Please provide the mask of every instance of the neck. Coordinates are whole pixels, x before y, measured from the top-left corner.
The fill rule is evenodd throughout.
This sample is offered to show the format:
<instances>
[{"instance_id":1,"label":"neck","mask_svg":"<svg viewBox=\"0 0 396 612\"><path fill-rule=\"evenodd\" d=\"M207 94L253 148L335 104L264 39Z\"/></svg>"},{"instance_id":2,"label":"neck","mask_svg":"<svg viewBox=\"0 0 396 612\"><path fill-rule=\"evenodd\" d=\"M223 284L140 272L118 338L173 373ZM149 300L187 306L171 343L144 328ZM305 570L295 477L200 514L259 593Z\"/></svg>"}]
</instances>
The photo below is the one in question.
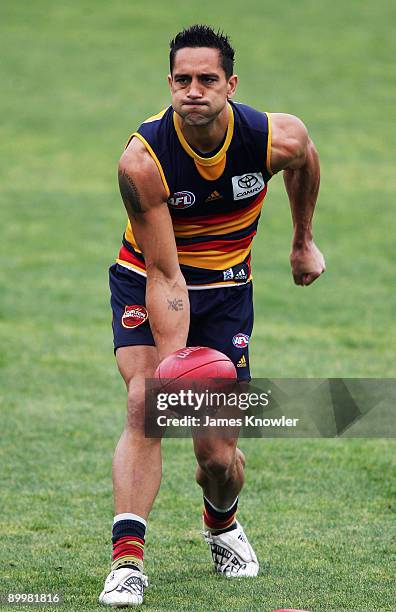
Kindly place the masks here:
<instances>
[{"instance_id":1,"label":"neck","mask_svg":"<svg viewBox=\"0 0 396 612\"><path fill-rule=\"evenodd\" d=\"M203 153L208 153L214 150L223 141L228 128L229 112L228 104L226 104L224 108L214 120L206 125L200 126L195 126L187 124L182 117L178 116L179 124L183 135L189 144Z\"/></svg>"}]
</instances>

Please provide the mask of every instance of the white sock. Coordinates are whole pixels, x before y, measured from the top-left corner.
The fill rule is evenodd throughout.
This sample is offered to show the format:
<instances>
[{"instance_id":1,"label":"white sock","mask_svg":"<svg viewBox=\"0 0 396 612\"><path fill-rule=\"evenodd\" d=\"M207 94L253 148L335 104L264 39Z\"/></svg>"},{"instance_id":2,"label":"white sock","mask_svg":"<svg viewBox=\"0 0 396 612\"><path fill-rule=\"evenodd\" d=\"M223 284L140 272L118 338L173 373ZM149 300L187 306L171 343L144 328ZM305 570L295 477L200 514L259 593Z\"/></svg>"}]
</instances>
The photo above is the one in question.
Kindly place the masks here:
<instances>
[{"instance_id":1,"label":"white sock","mask_svg":"<svg viewBox=\"0 0 396 612\"><path fill-rule=\"evenodd\" d=\"M234 506L238 499L238 496L231 505L227 508L219 508L214 505L209 499L204 496L204 498L213 509L218 512L222 512L225 513L229 511Z\"/></svg>"},{"instance_id":2,"label":"white sock","mask_svg":"<svg viewBox=\"0 0 396 612\"><path fill-rule=\"evenodd\" d=\"M126 520L132 520L137 521L141 523L147 528L147 524L146 520L139 516L132 513L122 513L115 516L113 521L113 525L119 521Z\"/></svg>"}]
</instances>

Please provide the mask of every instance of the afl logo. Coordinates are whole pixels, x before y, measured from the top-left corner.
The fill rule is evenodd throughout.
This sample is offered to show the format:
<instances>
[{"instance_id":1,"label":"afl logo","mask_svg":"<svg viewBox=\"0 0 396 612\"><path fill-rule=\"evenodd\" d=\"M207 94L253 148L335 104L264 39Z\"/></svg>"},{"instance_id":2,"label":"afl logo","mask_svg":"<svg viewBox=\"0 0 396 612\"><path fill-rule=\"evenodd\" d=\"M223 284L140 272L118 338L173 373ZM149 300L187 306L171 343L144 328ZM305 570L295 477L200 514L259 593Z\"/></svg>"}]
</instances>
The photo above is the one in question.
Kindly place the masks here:
<instances>
[{"instance_id":1,"label":"afl logo","mask_svg":"<svg viewBox=\"0 0 396 612\"><path fill-rule=\"evenodd\" d=\"M171 206L176 209L185 209L191 207L195 202L195 196L192 192L186 191L180 191L182 192L177 192L172 195L174 196L169 197L167 202Z\"/></svg>"},{"instance_id":2,"label":"afl logo","mask_svg":"<svg viewBox=\"0 0 396 612\"><path fill-rule=\"evenodd\" d=\"M239 333L233 337L232 341L234 346L238 348L242 349L247 347L249 343L249 337L247 334Z\"/></svg>"},{"instance_id":3,"label":"afl logo","mask_svg":"<svg viewBox=\"0 0 396 612\"><path fill-rule=\"evenodd\" d=\"M242 177L238 180L238 183L239 187L246 189L250 189L254 187L258 182L258 178L256 176L247 174Z\"/></svg>"},{"instance_id":4,"label":"afl logo","mask_svg":"<svg viewBox=\"0 0 396 612\"><path fill-rule=\"evenodd\" d=\"M131 329L136 327L144 323L148 318L148 314L146 308L142 306L138 305L126 305L121 321L124 328Z\"/></svg>"}]
</instances>

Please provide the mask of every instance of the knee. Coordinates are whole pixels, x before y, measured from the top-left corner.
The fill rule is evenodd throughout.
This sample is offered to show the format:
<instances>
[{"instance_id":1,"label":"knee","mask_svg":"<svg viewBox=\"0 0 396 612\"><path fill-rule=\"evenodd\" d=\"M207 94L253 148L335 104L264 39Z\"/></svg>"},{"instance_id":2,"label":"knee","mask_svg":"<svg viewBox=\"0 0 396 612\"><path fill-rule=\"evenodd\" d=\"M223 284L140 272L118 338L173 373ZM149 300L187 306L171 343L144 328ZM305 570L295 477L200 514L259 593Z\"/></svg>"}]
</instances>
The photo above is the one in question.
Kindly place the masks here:
<instances>
[{"instance_id":1,"label":"knee","mask_svg":"<svg viewBox=\"0 0 396 612\"><path fill-rule=\"evenodd\" d=\"M219 451L208 449L201 449L197 454L197 461L205 477L218 480L226 480L229 478L230 474L234 467L236 455L235 454L235 449L223 449Z\"/></svg>"},{"instance_id":2,"label":"knee","mask_svg":"<svg viewBox=\"0 0 396 612\"><path fill-rule=\"evenodd\" d=\"M127 406L126 427L134 429L144 429L145 407L145 382L144 378L132 377L127 384L128 393L127 400Z\"/></svg>"}]
</instances>

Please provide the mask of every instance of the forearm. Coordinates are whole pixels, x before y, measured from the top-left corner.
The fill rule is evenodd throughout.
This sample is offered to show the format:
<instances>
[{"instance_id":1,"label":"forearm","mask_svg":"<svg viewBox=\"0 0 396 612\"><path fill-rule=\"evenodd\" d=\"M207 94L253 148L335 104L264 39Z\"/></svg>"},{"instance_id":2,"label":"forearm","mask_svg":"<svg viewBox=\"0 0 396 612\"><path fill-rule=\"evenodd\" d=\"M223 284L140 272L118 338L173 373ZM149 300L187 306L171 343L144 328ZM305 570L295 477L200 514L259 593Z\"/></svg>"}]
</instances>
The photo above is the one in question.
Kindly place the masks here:
<instances>
[{"instance_id":1,"label":"forearm","mask_svg":"<svg viewBox=\"0 0 396 612\"><path fill-rule=\"evenodd\" d=\"M173 277L168 277L156 267L148 267L147 272L146 303L151 329L156 343L159 359L163 359L168 355L178 349L186 346L190 319L190 309L188 292L184 278L180 271Z\"/></svg>"},{"instance_id":2,"label":"forearm","mask_svg":"<svg viewBox=\"0 0 396 612\"><path fill-rule=\"evenodd\" d=\"M293 243L296 246L302 246L306 243L312 240L312 220L319 190L320 178L320 167L318 154L312 141L309 141L304 162L300 167L294 169L288 168L284 170L284 180L289 199L291 210L294 230Z\"/></svg>"}]
</instances>

